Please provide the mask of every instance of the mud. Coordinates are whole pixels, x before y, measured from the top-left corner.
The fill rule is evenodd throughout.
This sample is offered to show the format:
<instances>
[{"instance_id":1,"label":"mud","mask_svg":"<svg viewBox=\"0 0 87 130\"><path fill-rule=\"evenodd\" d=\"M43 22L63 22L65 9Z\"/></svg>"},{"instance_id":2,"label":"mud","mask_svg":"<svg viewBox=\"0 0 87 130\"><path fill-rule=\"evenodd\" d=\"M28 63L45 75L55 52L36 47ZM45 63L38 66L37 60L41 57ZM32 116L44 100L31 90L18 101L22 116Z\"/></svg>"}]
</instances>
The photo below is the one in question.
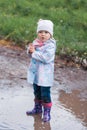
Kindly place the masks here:
<instances>
[{"instance_id":1,"label":"mud","mask_svg":"<svg viewBox=\"0 0 87 130\"><path fill-rule=\"evenodd\" d=\"M66 65L65 61L61 60L57 57L56 56L55 63L55 78L54 85L51 90L52 95L53 105L51 113L51 121L47 123L43 123L42 120L42 115L30 116L26 116L26 111L32 109L33 105L33 91L32 86L30 86L27 82L27 70L29 62L29 59L26 53L26 50L20 49L17 47L8 47L0 45L0 130L59 130L87 130L87 71L86 71L79 67L73 66L70 64Z\"/></svg>"}]
</instances>

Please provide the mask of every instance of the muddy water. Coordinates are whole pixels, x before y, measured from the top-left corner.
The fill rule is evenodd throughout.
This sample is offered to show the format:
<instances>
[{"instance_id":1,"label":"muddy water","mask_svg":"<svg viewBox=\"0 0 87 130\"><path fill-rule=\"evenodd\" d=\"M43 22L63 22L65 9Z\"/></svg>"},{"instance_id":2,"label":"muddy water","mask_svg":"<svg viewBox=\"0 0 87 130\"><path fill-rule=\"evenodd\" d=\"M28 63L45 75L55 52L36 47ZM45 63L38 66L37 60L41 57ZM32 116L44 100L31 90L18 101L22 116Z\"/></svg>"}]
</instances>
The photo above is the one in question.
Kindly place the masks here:
<instances>
[{"instance_id":1,"label":"muddy water","mask_svg":"<svg viewBox=\"0 0 87 130\"><path fill-rule=\"evenodd\" d=\"M32 86L28 85L26 79L26 74L28 63L27 57L24 51L20 50L8 49L5 47L0 47L0 130L59 130L87 130L87 72L81 69L73 68L70 67L58 68L56 64L55 69L55 80L54 85L51 91L52 95L53 105L51 113L51 117L52 117L51 121L47 123L43 123L42 120L42 115L30 116L26 116L26 111L32 109L33 105L33 91Z\"/></svg>"}]
</instances>

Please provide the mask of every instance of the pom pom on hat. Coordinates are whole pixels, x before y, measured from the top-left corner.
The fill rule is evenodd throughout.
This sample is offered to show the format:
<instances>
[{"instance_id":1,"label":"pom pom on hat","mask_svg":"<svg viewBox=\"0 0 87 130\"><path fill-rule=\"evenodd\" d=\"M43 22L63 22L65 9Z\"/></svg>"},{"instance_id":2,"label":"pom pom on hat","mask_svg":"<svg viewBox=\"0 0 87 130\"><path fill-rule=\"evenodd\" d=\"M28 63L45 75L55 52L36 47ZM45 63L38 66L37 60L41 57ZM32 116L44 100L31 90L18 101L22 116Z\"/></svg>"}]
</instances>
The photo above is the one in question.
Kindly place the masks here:
<instances>
[{"instance_id":1,"label":"pom pom on hat","mask_svg":"<svg viewBox=\"0 0 87 130\"><path fill-rule=\"evenodd\" d=\"M52 21L48 20L46 20L40 19L38 23L36 24L38 24L37 29L37 33L40 31L48 31L53 37L53 25Z\"/></svg>"}]
</instances>

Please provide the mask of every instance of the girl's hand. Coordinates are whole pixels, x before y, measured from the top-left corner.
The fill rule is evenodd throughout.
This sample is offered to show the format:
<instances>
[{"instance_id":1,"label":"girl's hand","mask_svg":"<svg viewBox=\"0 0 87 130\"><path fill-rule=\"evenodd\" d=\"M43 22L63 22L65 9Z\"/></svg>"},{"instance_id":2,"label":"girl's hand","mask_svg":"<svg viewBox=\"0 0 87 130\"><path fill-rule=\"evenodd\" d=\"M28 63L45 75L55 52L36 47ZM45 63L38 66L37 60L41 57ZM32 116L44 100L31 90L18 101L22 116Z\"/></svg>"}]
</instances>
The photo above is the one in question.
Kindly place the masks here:
<instances>
[{"instance_id":1,"label":"girl's hand","mask_svg":"<svg viewBox=\"0 0 87 130\"><path fill-rule=\"evenodd\" d=\"M29 53L33 53L35 51L35 47L31 44L29 44Z\"/></svg>"}]
</instances>

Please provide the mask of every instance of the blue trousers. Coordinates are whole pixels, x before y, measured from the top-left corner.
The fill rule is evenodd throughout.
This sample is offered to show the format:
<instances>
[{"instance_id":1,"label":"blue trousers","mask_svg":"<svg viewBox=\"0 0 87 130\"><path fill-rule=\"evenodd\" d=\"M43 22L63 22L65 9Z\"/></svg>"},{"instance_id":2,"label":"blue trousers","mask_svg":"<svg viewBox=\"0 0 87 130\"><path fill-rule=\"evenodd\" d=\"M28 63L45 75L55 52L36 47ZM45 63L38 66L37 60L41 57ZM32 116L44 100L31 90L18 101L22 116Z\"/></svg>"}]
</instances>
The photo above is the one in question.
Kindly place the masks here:
<instances>
[{"instance_id":1,"label":"blue trousers","mask_svg":"<svg viewBox=\"0 0 87 130\"><path fill-rule=\"evenodd\" d=\"M51 103L51 98L50 91L50 87L49 86L47 87L39 86L35 84L33 84L34 93L35 99L40 100L41 100L45 103Z\"/></svg>"}]
</instances>

